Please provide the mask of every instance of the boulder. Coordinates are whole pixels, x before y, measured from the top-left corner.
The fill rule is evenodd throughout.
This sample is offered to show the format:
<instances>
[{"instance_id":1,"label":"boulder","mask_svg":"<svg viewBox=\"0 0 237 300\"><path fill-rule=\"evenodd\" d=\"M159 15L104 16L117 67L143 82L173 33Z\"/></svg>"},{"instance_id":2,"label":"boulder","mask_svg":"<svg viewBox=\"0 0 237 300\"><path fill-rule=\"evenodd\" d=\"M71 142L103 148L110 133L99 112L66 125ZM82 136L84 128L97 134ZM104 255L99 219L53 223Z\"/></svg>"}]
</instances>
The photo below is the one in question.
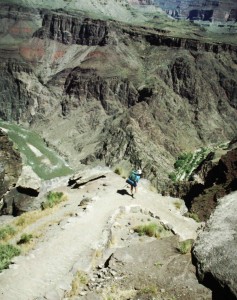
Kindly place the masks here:
<instances>
[{"instance_id":1,"label":"boulder","mask_svg":"<svg viewBox=\"0 0 237 300\"><path fill-rule=\"evenodd\" d=\"M42 181L38 175L34 172L30 166L23 166L22 172L16 184L18 191L23 192L26 194L29 194L29 196L38 196L42 183Z\"/></svg>"},{"instance_id":2,"label":"boulder","mask_svg":"<svg viewBox=\"0 0 237 300\"><path fill-rule=\"evenodd\" d=\"M209 288L213 290L213 299L237 299L237 251L236 253L237 245L237 218L236 214L237 206L237 192L234 192L221 199L215 211L211 216L203 232L200 233L194 245L193 252L194 261L196 263L198 279Z\"/></svg>"},{"instance_id":3,"label":"boulder","mask_svg":"<svg viewBox=\"0 0 237 300\"><path fill-rule=\"evenodd\" d=\"M0 212L0 214L5 215L11 215L16 216L20 215L25 212L35 209L39 208L38 201L35 201L39 193L42 183L41 179L34 172L30 166L23 166L21 174L16 184L16 187L11 189L9 192L4 195L3 199L3 203Z\"/></svg>"}]
</instances>

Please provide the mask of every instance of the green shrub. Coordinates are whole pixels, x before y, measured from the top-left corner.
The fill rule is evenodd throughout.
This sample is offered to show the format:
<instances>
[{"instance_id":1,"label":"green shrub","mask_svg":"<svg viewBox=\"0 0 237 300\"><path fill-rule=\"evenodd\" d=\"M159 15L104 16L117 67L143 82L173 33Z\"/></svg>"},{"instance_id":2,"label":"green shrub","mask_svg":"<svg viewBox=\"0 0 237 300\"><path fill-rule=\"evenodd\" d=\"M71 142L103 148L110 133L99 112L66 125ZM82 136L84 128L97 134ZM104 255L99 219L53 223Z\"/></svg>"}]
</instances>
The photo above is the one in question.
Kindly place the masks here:
<instances>
[{"instance_id":1,"label":"green shrub","mask_svg":"<svg viewBox=\"0 0 237 300\"><path fill-rule=\"evenodd\" d=\"M175 172L173 172L168 175L169 179L171 179L174 183L176 180L176 176Z\"/></svg>"},{"instance_id":2,"label":"green shrub","mask_svg":"<svg viewBox=\"0 0 237 300\"><path fill-rule=\"evenodd\" d=\"M178 209L180 209L182 205L183 204L179 201L175 201L174 204L174 206Z\"/></svg>"},{"instance_id":3,"label":"green shrub","mask_svg":"<svg viewBox=\"0 0 237 300\"><path fill-rule=\"evenodd\" d=\"M140 290L139 289L139 294L143 295L141 294L156 295L158 292L157 287L152 285L151 286L147 286L145 287Z\"/></svg>"},{"instance_id":4,"label":"green shrub","mask_svg":"<svg viewBox=\"0 0 237 300\"><path fill-rule=\"evenodd\" d=\"M187 164L192 159L193 155L192 153L184 153L180 155L176 161L174 165L175 169L178 169L183 167L183 165Z\"/></svg>"},{"instance_id":5,"label":"green shrub","mask_svg":"<svg viewBox=\"0 0 237 300\"><path fill-rule=\"evenodd\" d=\"M119 168L117 167L114 171L115 174L120 175L122 174L121 168Z\"/></svg>"},{"instance_id":6,"label":"green shrub","mask_svg":"<svg viewBox=\"0 0 237 300\"><path fill-rule=\"evenodd\" d=\"M0 229L0 240L5 240L9 237L13 236L16 232L16 229L8 225L6 226L5 226L1 228Z\"/></svg>"},{"instance_id":7,"label":"green shrub","mask_svg":"<svg viewBox=\"0 0 237 300\"><path fill-rule=\"evenodd\" d=\"M180 242L179 241L178 250L181 254L185 254L189 252L190 252L193 244L193 240L191 239L190 239Z\"/></svg>"},{"instance_id":8,"label":"green shrub","mask_svg":"<svg viewBox=\"0 0 237 300\"><path fill-rule=\"evenodd\" d=\"M19 244L25 244L30 242L33 237L33 235L32 234L28 234L24 233L23 235L22 233L20 240L16 243Z\"/></svg>"},{"instance_id":9,"label":"green shrub","mask_svg":"<svg viewBox=\"0 0 237 300\"><path fill-rule=\"evenodd\" d=\"M154 223L150 223L150 224L141 225L134 228L134 231L138 233L140 235L138 236L146 235L150 237L155 237L159 238L160 237L160 233L163 231L163 227L158 225L159 224Z\"/></svg>"},{"instance_id":10,"label":"green shrub","mask_svg":"<svg viewBox=\"0 0 237 300\"><path fill-rule=\"evenodd\" d=\"M46 201L41 203L41 207L42 209L51 208L58 204L59 203L66 200L66 197L63 192L49 192L47 196Z\"/></svg>"},{"instance_id":11,"label":"green shrub","mask_svg":"<svg viewBox=\"0 0 237 300\"><path fill-rule=\"evenodd\" d=\"M14 256L20 255L20 249L15 247L15 246L8 244L0 244L0 271L2 271L4 269L8 268L9 264L10 266L11 261Z\"/></svg>"},{"instance_id":12,"label":"green shrub","mask_svg":"<svg viewBox=\"0 0 237 300\"><path fill-rule=\"evenodd\" d=\"M196 222L200 222L199 216L195 213L189 212L187 213L185 213L184 216L187 217L194 219Z\"/></svg>"}]
</instances>

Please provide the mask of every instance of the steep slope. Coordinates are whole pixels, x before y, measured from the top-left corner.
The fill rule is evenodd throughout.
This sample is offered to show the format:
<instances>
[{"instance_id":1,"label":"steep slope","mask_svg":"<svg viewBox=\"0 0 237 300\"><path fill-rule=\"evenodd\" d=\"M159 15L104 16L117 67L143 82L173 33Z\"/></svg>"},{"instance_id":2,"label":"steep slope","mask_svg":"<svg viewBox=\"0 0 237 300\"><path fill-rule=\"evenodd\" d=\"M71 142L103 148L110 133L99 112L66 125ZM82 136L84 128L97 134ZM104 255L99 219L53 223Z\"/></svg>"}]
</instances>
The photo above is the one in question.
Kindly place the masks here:
<instances>
[{"instance_id":1,"label":"steep slope","mask_svg":"<svg viewBox=\"0 0 237 300\"><path fill-rule=\"evenodd\" d=\"M3 5L1 11L5 23L1 37L1 73L2 77L0 98L1 102L0 116L6 120L13 120L34 128L53 146L66 156L74 167L82 167L81 164L104 164L112 166L120 165L127 169L132 165L141 167L145 177L151 179L160 189L168 179L168 174L172 171L175 158L179 153L211 143L231 139L236 131L236 45L215 43L186 37L181 38L170 36L165 30L156 30L141 26L136 27L113 21L103 21L86 18L82 15L29 8L24 10L18 6Z\"/></svg>"},{"instance_id":2,"label":"steep slope","mask_svg":"<svg viewBox=\"0 0 237 300\"><path fill-rule=\"evenodd\" d=\"M15 149L14 148L13 144L8 138L7 134L0 130L0 155L1 159L0 164L0 199L2 199L3 195L9 191L16 183L20 175L22 168L22 160L19 152ZM0 205L2 206L2 202Z\"/></svg>"},{"instance_id":3,"label":"steep slope","mask_svg":"<svg viewBox=\"0 0 237 300\"><path fill-rule=\"evenodd\" d=\"M217 208L210 218L204 231L200 233L200 234L194 245L193 254L197 269L197 274L200 281L201 282L213 290L213 299L226 299L233 300L237 298L237 275L236 271L237 267L236 258L237 258L236 251L236 213L235 215L236 207L236 202L237 192L233 193L220 199L219 199Z\"/></svg>"},{"instance_id":4,"label":"steep slope","mask_svg":"<svg viewBox=\"0 0 237 300\"><path fill-rule=\"evenodd\" d=\"M206 158L202 160L198 167L194 169L187 181L179 181L172 184L168 193L167 189L165 194L169 194L175 197L181 198L185 200L186 205L191 213L195 213L201 221L207 221L212 213L213 213L218 204L219 199L232 192L237 190L237 151L236 138L229 143L229 147L218 155L218 151L212 151Z\"/></svg>"},{"instance_id":5,"label":"steep slope","mask_svg":"<svg viewBox=\"0 0 237 300\"><path fill-rule=\"evenodd\" d=\"M3 271L0 281L1 300L49 299L71 299L93 292L97 299L103 299L103 292L106 292L105 283L112 287L115 283L105 282L108 278L104 278L104 286L93 286L103 275L93 276L93 267L102 261L106 268L108 258L120 248L128 252L130 247L138 247L144 254L153 252L150 262L153 266L152 275L153 273L152 285L168 289L163 296L167 300L174 296L178 299L188 300L201 294L205 299L211 299L210 291L198 283L190 259L190 253L184 256L176 251L179 240L195 239L200 225L193 220L182 216L182 210L177 210L174 204L175 200L169 197L163 197L149 190L149 186L145 180L141 180L138 192L134 200L124 187L124 179L105 168L96 168L86 172L80 173L82 186L77 189L69 187L66 180L61 187L54 190L67 194L67 201L52 209L47 210L43 213L38 211L15 218L11 224L14 227L25 222L22 232L33 235L32 249L25 254L15 258L9 269ZM146 237L139 237L132 229L137 225L146 224L150 222L160 223L164 234L163 239L157 239ZM146 277L139 280L140 286L134 285L132 299L136 299L136 294L140 293L146 295L143 287L150 287ZM84 285L84 294L80 280L77 290L74 286L78 275L86 273L88 285ZM142 272L147 262L143 259L138 261L134 271L135 279ZM124 284L124 275L120 277L118 272L116 284L122 284L118 291L129 288ZM19 233L10 241L13 245L18 241L22 233L21 228L17 227ZM184 266L182 276L180 270L174 275L173 267L176 263L180 266ZM175 290L170 284L172 275L176 278ZM153 265L162 259L163 267ZM124 269L129 277L133 271ZM159 252L153 251L154 247L161 247ZM187 277L190 287L186 292ZM159 279L159 284L155 283L155 278ZM24 252L24 244L20 247ZM31 220L29 225L26 220ZM162 275L165 271L167 276ZM168 248L163 251L163 247Z\"/></svg>"}]
</instances>

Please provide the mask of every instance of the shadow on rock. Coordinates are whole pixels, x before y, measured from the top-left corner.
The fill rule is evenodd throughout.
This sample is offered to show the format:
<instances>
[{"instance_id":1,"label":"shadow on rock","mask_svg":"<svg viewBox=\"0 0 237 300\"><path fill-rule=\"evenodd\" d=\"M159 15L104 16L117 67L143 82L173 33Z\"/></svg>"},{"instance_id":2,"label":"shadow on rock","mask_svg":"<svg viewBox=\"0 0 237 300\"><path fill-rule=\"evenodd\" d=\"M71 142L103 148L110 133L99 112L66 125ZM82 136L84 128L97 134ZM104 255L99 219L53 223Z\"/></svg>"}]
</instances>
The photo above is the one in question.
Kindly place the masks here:
<instances>
[{"instance_id":1,"label":"shadow on rock","mask_svg":"<svg viewBox=\"0 0 237 300\"><path fill-rule=\"evenodd\" d=\"M122 190L117 190L117 194L118 193L124 196L124 195L128 195L131 196L127 191L126 189L120 189Z\"/></svg>"}]
</instances>

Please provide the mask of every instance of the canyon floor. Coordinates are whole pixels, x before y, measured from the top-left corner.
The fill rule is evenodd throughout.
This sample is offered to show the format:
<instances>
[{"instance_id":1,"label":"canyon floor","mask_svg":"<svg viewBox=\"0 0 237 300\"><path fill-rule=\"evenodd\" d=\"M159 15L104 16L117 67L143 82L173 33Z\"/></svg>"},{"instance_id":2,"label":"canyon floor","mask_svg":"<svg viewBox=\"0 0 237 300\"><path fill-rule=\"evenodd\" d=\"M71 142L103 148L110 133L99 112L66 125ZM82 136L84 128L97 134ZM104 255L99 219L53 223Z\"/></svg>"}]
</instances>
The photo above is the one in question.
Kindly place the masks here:
<instances>
[{"instance_id":1,"label":"canyon floor","mask_svg":"<svg viewBox=\"0 0 237 300\"><path fill-rule=\"evenodd\" d=\"M89 178L79 188L73 189L67 185L68 179L63 182L60 187L55 188L56 191L61 191L67 195L67 199L58 206L49 210L45 215L26 228L24 232L31 233L36 237L31 250L22 255L15 258L9 269L3 271L0 275L0 294L2 300L65 299L211 299L211 291L198 283L195 274L195 268L192 264L190 253L183 255L176 251L179 241L196 238L197 233L202 224L182 215L185 210L182 200L169 197L163 197L152 190L147 180L141 178L138 191L134 198L131 197L129 187L125 184L125 179L106 168L96 168L85 172L82 178ZM158 221L165 229L163 236L159 239L141 236L134 232L134 226ZM75 279L79 274L85 274L87 280L82 280L75 291Z\"/></svg>"}]
</instances>

